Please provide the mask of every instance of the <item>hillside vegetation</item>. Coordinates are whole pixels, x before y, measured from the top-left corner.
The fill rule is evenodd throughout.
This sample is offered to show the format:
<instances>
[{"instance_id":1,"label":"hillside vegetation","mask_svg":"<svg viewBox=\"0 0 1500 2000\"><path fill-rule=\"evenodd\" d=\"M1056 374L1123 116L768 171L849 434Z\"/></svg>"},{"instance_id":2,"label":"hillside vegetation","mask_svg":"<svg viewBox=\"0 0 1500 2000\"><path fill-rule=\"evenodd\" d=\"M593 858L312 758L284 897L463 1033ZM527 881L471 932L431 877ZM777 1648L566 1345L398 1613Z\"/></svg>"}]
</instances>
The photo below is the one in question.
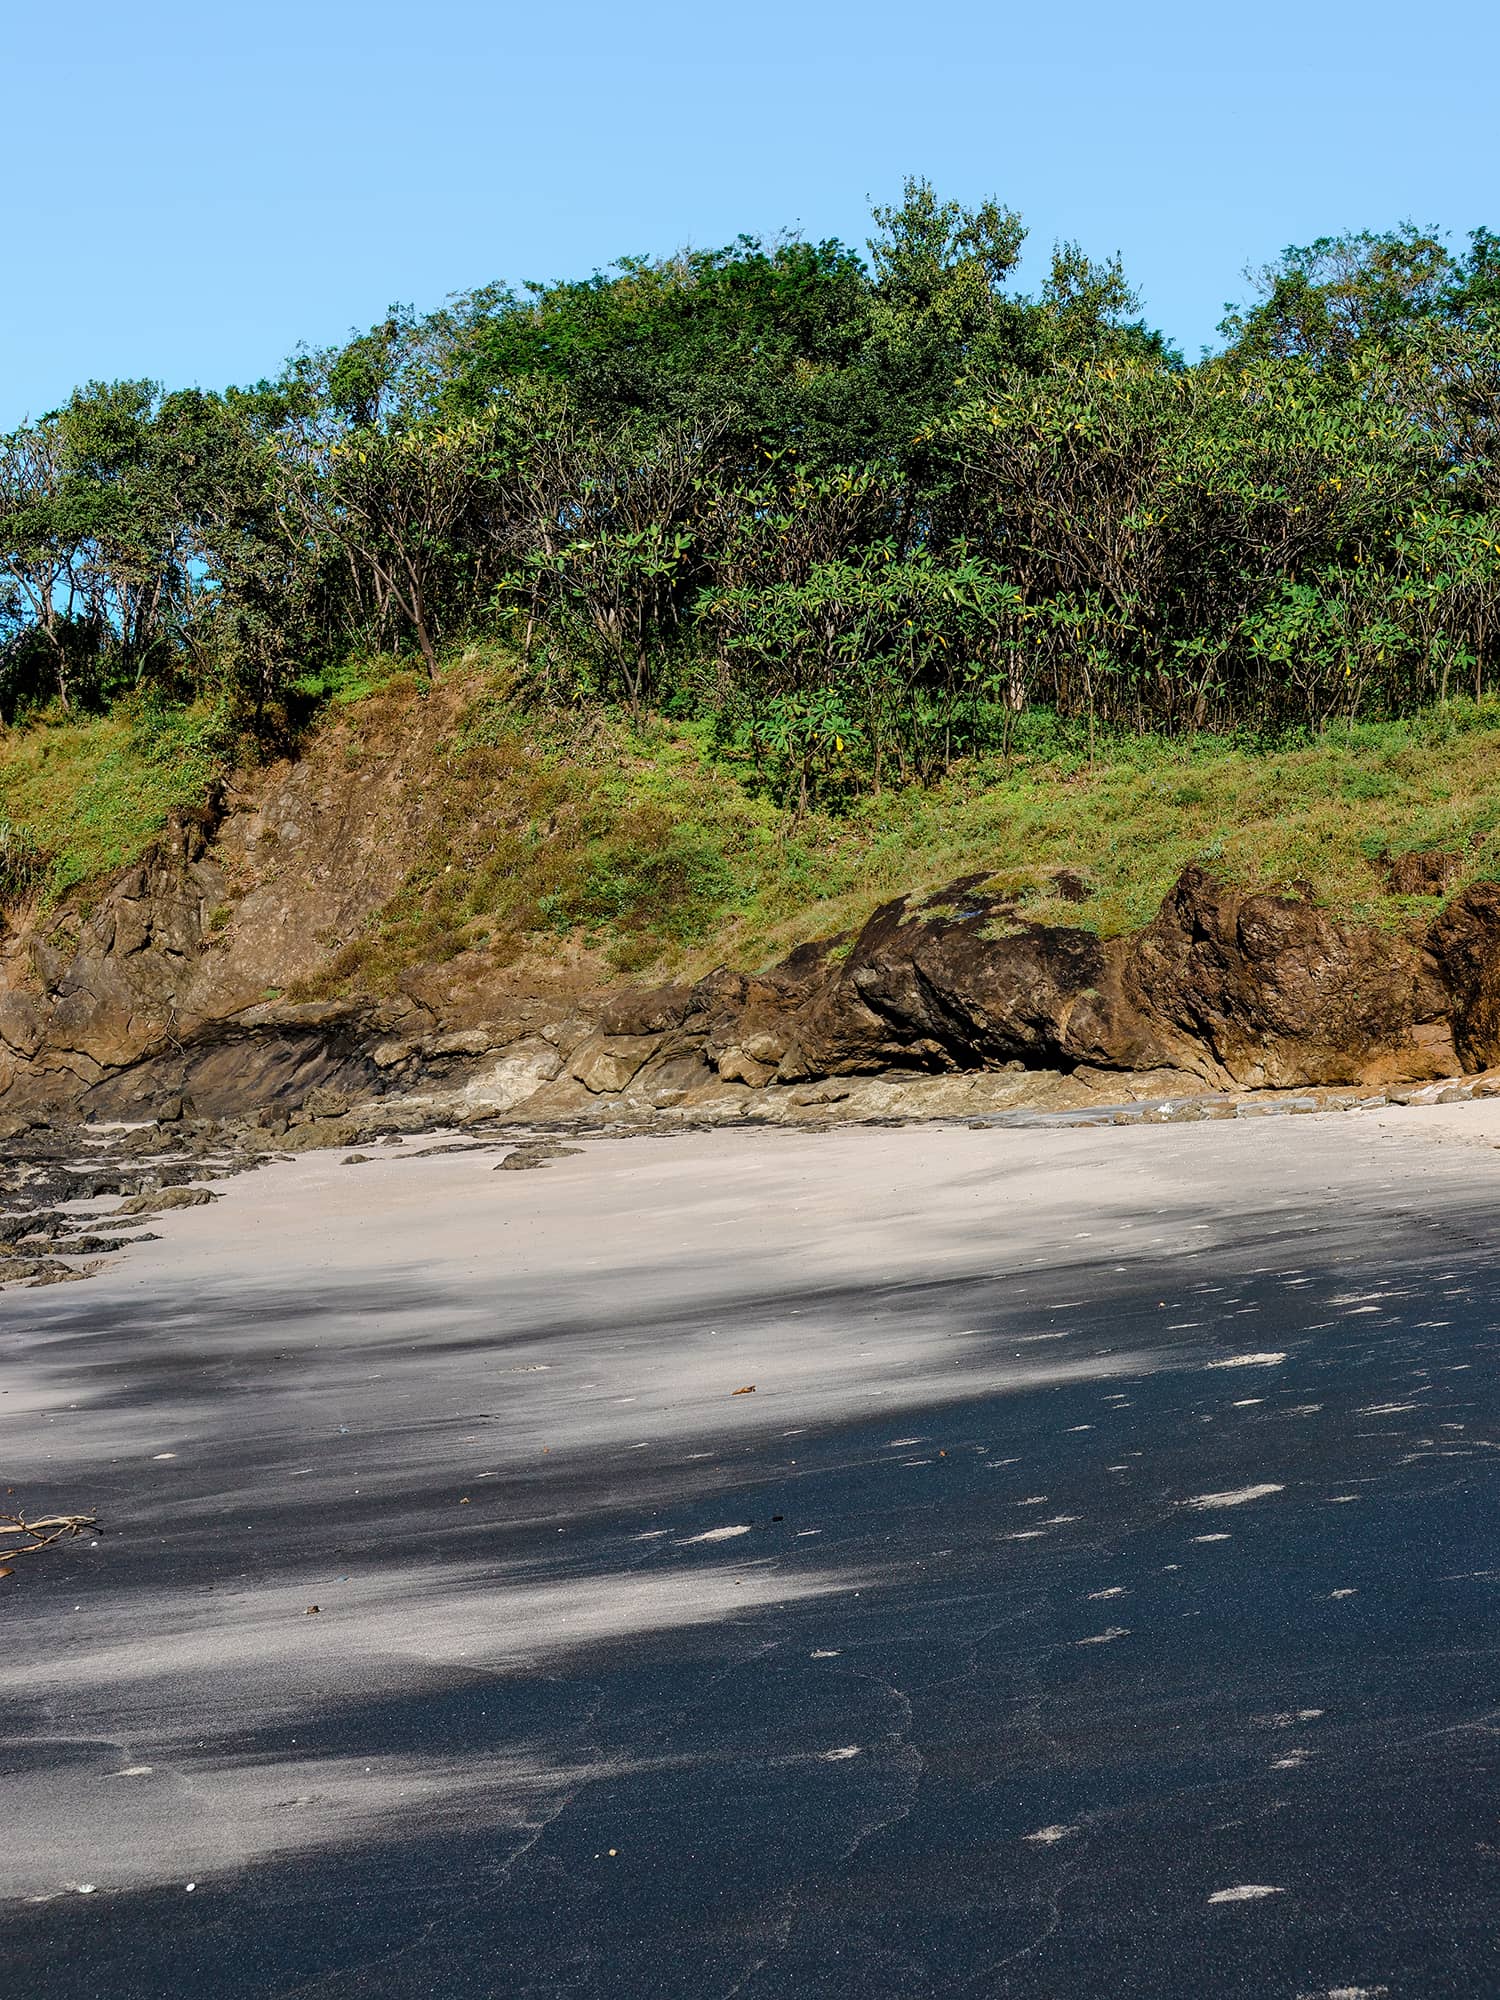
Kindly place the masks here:
<instances>
[{"instance_id":1,"label":"hillside vegetation","mask_svg":"<svg viewBox=\"0 0 1500 2000\"><path fill-rule=\"evenodd\" d=\"M1438 848L1456 857L1450 881L1500 873L1500 704L1459 699L1410 719L1356 724L1277 749L1225 738L1095 734L1036 711L1018 725L1009 754L971 757L941 779L798 815L746 785L744 761L717 748L708 724L599 714L561 718L545 728L515 699L515 657L478 647L443 665L440 686L452 716L404 809L411 830L402 887L299 998L391 989L402 970L477 950L500 962L583 949L619 973L699 973L720 962L766 965L802 939L853 929L886 897L976 875L1019 894L1028 915L1116 934L1147 922L1184 864L1198 860L1243 883L1310 882L1337 911L1394 928L1432 915L1437 897L1407 893L1393 859ZM14 733L0 745L0 814L36 825L38 844L58 857L35 886L51 896L135 857L172 807L191 802L212 763L182 723L175 752L119 715ZM352 777L413 728L428 694L421 678L387 660L363 663L334 699L342 764ZM1057 871L1077 876L1060 896Z\"/></svg>"},{"instance_id":2,"label":"hillside vegetation","mask_svg":"<svg viewBox=\"0 0 1500 2000\"><path fill-rule=\"evenodd\" d=\"M1087 899L1069 914L1109 930L1139 922L1189 857L1264 881L1306 877L1338 905L1398 920L1379 859L1388 850L1454 845L1471 873L1490 870L1500 628L1500 240L1479 229L1462 252L1412 225L1290 249L1224 320L1222 349L1190 366L1146 323L1122 267L1062 243L1036 293L1014 290L1023 224L994 200L968 210L912 180L865 247L754 238L558 283L478 289L423 317L403 308L338 349L300 354L275 380L219 393L102 380L0 442L0 902L54 896L126 861L221 769L291 753L328 708L390 728L435 679L462 691L464 718L431 776L442 810L415 815L409 884L368 936L347 945L338 977L378 983L418 955L581 937L628 967L722 951L752 957L813 929L840 929L884 893L969 872L1013 874L1045 901L1050 868L1081 870Z\"/></svg>"},{"instance_id":3,"label":"hillside vegetation","mask_svg":"<svg viewBox=\"0 0 1500 2000\"><path fill-rule=\"evenodd\" d=\"M1246 883L1313 882L1323 900L1359 919L1395 926L1433 914L1437 897L1401 893L1391 859L1438 848L1459 857L1455 878L1500 872L1500 705L1463 702L1405 721L1360 725L1276 753L1209 736L1191 741L1123 734L1089 748L1086 728L1032 715L1008 757L973 758L930 787L905 786L837 812L794 814L749 790L702 725L620 720L546 736L513 710L474 658L453 667L469 706L427 779L439 807L403 890L366 934L348 945L324 990L387 985L402 968L479 946L503 958L575 940L600 951L621 971L701 972L722 961L761 966L804 939L854 928L885 898L975 875L1019 893L1028 914L1116 934L1148 921L1183 866L1196 859ZM384 701L371 721L372 742L400 724ZM1053 881L1059 869L1078 876L1064 901Z\"/></svg>"}]
</instances>

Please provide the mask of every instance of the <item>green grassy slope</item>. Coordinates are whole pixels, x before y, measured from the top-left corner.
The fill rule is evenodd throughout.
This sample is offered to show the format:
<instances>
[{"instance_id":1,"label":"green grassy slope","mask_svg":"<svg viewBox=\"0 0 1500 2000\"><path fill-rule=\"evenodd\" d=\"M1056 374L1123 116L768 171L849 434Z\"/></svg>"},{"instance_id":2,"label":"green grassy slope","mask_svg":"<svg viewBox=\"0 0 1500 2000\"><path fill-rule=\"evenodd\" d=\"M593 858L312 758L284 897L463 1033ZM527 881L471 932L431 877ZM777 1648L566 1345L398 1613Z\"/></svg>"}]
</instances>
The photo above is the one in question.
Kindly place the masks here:
<instances>
[{"instance_id":1,"label":"green grassy slope","mask_svg":"<svg viewBox=\"0 0 1500 2000\"><path fill-rule=\"evenodd\" d=\"M200 801L220 765L206 738L206 717L190 709L148 719L124 706L110 715L70 719L56 715L0 737L0 827L7 837L0 844L0 904L29 889L53 899L137 859L174 810ZM5 853L20 880L6 880Z\"/></svg>"},{"instance_id":2,"label":"green grassy slope","mask_svg":"<svg viewBox=\"0 0 1500 2000\"><path fill-rule=\"evenodd\" d=\"M1465 878L1500 871L1500 705L1455 705L1400 723L1356 726L1274 750L1231 741L1123 738L1094 745L1043 716L1028 718L1011 761L970 764L937 788L884 791L841 815L794 816L747 788L748 772L714 753L705 727L658 721L639 731L594 717L567 727L516 715L488 675L494 664L470 655L466 706L429 778L438 807L402 893L334 970L329 990L348 978L384 986L404 965L478 945L504 956L566 940L602 949L620 971L692 973L720 961L760 965L800 940L853 927L884 897L981 871L1020 891L1037 914L1116 933L1146 922L1185 863L1205 859L1247 885L1310 880L1322 901L1353 917L1394 925L1429 915L1437 900L1388 894L1381 857L1434 846L1462 850ZM1082 871L1092 893L1080 907L1051 897L1047 872L1062 865Z\"/></svg>"},{"instance_id":3,"label":"green grassy slope","mask_svg":"<svg viewBox=\"0 0 1500 2000\"><path fill-rule=\"evenodd\" d=\"M538 722L509 703L504 657L475 652L449 667L442 692L452 717L411 811L412 847L405 885L373 924L341 952L320 988L387 987L405 966L479 947L502 959L580 945L602 952L619 971L692 973L718 961L763 964L797 941L854 926L884 897L979 871L1021 891L1037 914L1117 933L1146 921L1186 862L1204 858L1246 885L1309 879L1327 905L1363 919L1397 925L1429 913L1435 901L1389 895L1380 857L1432 846L1463 850L1465 877L1500 873L1500 705L1453 704L1404 722L1346 728L1276 749L1223 740L1100 739L1095 747L1041 715L1025 719L1012 759L965 765L937 788L884 791L838 816L795 817L748 787L749 773L715 753L704 727L657 721L639 730L596 716ZM147 732L125 715L48 725L0 739L0 816L29 833L45 859L45 892L54 896L134 858L173 808L201 795L215 767L201 724L187 714ZM402 727L406 705L425 698L413 682L363 668L332 695L353 756ZM1052 900L1046 874L1061 865L1082 871L1091 892L1082 906Z\"/></svg>"}]
</instances>

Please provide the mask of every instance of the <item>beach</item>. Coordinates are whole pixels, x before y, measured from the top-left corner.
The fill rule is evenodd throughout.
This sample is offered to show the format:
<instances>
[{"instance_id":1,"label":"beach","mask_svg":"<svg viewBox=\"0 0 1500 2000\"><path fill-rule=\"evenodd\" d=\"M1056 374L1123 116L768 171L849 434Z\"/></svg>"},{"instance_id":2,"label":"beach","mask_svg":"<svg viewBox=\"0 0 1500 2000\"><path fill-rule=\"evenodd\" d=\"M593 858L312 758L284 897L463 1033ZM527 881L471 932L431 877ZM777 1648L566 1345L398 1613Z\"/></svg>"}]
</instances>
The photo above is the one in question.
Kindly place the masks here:
<instances>
[{"instance_id":1,"label":"beach","mask_svg":"<svg viewBox=\"0 0 1500 2000\"><path fill-rule=\"evenodd\" d=\"M20 1993L884 1995L1473 1995L1500 1981L1494 1925L1496 1733L1500 1106L1472 1103L1129 1129L936 1125L587 1139L534 1172L496 1172L514 1142L435 1135L347 1157L311 1151L229 1179L84 1282L0 1295L0 1481L29 1516L90 1515L99 1527L22 1560L0 1586L8 1680L0 1895L12 1989Z\"/></svg>"}]
</instances>

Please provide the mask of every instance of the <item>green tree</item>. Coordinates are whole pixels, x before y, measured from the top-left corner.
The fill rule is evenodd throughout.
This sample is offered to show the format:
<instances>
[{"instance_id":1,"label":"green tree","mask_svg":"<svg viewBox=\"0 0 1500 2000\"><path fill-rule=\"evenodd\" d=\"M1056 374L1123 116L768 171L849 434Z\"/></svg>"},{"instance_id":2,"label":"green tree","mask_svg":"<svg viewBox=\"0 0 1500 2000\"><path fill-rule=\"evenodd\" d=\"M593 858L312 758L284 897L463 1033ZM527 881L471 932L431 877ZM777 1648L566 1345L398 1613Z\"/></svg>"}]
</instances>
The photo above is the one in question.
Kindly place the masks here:
<instances>
[{"instance_id":1,"label":"green tree","mask_svg":"<svg viewBox=\"0 0 1500 2000\"><path fill-rule=\"evenodd\" d=\"M1396 345L1412 327L1442 311L1460 271L1439 232L1407 222L1385 233L1364 231L1320 238L1308 246L1289 246L1276 263L1245 272L1255 294L1247 305L1227 308L1219 330L1235 359L1302 359L1320 367L1348 365L1367 347Z\"/></svg>"}]
</instances>

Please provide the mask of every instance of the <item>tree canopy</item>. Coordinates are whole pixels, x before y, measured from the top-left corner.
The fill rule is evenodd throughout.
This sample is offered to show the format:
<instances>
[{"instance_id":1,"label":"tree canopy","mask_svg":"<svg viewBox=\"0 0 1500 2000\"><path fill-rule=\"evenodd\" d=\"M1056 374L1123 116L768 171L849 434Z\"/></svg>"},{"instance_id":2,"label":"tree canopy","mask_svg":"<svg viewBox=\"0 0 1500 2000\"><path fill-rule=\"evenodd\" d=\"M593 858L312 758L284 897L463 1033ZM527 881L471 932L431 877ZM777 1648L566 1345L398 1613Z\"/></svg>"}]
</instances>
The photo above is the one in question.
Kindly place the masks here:
<instances>
[{"instance_id":1,"label":"tree canopy","mask_svg":"<svg viewBox=\"0 0 1500 2000\"><path fill-rule=\"evenodd\" d=\"M298 678L360 648L404 651L431 673L445 648L488 630L513 639L537 700L706 713L764 783L799 801L935 773L1008 732L1027 704L1147 730L1308 725L1491 689L1500 663L1500 238L1476 229L1463 250L1412 224L1290 247L1224 318L1222 349L1190 365L1148 324L1121 264L1060 243L1037 290L1017 289L1023 220L993 198L970 209L912 178L864 246L743 236L721 249L626 259L587 278L480 288L423 315L402 306L337 349L298 353L277 379L219 393L101 380L0 441L0 716L105 703L132 689L217 698L236 726L276 737Z\"/></svg>"}]
</instances>

